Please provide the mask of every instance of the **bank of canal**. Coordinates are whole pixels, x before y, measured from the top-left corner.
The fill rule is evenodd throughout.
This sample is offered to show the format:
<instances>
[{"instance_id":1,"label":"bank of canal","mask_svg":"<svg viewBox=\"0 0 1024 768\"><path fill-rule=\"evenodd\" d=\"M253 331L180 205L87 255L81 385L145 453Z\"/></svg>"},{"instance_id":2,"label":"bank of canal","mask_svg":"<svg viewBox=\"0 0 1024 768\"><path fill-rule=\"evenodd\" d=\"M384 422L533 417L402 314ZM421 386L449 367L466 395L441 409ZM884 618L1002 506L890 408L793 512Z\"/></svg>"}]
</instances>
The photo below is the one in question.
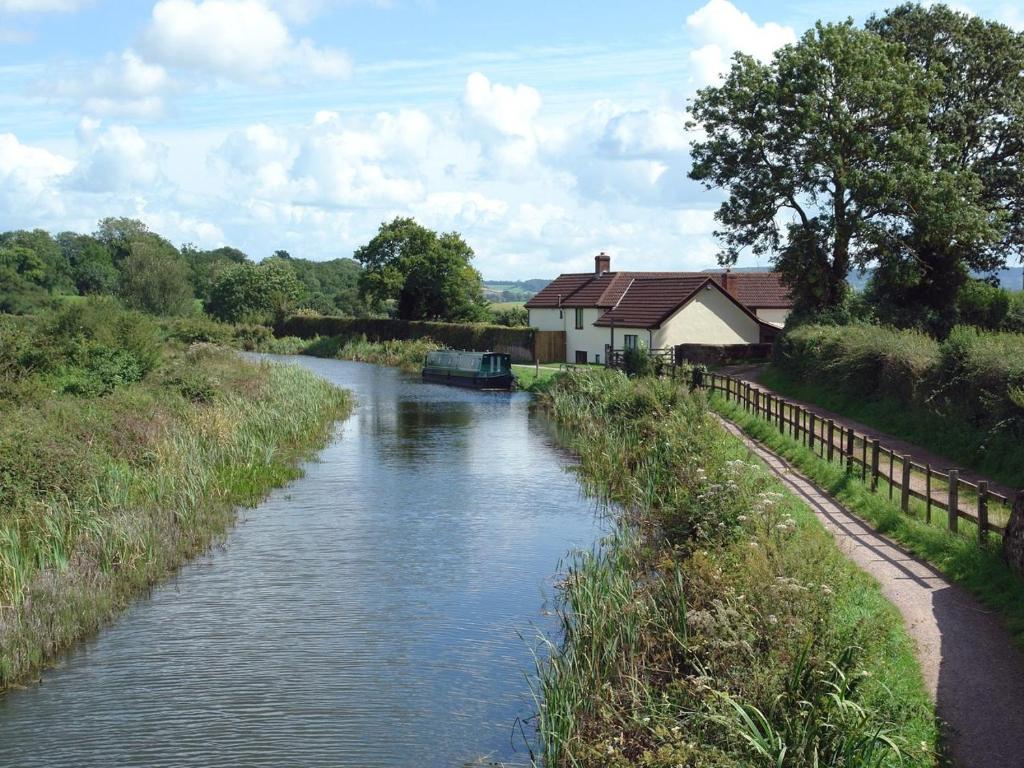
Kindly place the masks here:
<instances>
[{"instance_id":1,"label":"bank of canal","mask_svg":"<svg viewBox=\"0 0 1024 768\"><path fill-rule=\"evenodd\" d=\"M559 559L574 546L589 547L599 533L591 501L583 497L573 475L564 471L569 459L553 442L542 419L529 414L529 395L479 392L426 384L395 369L333 360L290 358L356 394L359 405L304 477L245 514L222 547L201 558L43 676L43 684L0 696L0 765L69 766L452 766L483 757L512 764L528 764L527 755L510 747L512 722L533 710L524 673L533 668L528 641L539 627L555 630L555 621L545 616Z\"/></svg>"}]
</instances>

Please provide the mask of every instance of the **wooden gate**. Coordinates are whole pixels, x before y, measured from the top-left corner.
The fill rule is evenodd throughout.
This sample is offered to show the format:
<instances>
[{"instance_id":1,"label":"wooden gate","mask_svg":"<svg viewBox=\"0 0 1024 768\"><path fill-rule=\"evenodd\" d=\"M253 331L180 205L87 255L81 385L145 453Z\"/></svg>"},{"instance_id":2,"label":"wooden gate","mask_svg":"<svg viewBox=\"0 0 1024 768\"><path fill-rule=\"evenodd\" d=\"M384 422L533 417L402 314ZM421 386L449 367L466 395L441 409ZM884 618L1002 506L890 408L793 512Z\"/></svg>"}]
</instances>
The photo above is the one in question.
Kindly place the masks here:
<instances>
[{"instance_id":1,"label":"wooden gate","mask_svg":"<svg viewBox=\"0 0 1024 768\"><path fill-rule=\"evenodd\" d=\"M552 362L566 363L566 331L534 331L534 360L541 363Z\"/></svg>"}]
</instances>

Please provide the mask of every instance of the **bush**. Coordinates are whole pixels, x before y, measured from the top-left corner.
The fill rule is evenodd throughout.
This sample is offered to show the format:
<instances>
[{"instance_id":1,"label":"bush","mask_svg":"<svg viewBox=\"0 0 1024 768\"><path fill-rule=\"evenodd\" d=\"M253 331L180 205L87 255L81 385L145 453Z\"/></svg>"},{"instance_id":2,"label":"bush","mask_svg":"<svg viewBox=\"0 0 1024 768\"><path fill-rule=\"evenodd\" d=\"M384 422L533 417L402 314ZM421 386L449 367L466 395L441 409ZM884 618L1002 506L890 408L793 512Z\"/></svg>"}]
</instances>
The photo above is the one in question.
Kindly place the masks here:
<instances>
[{"instance_id":1,"label":"bush","mask_svg":"<svg viewBox=\"0 0 1024 768\"><path fill-rule=\"evenodd\" d=\"M1010 297L1008 291L981 280L969 280L962 288L957 298L957 310L961 323L991 330L1001 329L1010 309Z\"/></svg>"},{"instance_id":2,"label":"bush","mask_svg":"<svg viewBox=\"0 0 1024 768\"><path fill-rule=\"evenodd\" d=\"M889 398L902 405L959 418L972 426L1024 435L1024 413L1015 394L1024 384L1024 334L983 331L967 326L956 326L942 343L920 332L868 325L826 326L807 325L788 330L776 341L776 365L799 381L821 384L858 399Z\"/></svg>"},{"instance_id":3,"label":"bush","mask_svg":"<svg viewBox=\"0 0 1024 768\"><path fill-rule=\"evenodd\" d=\"M636 347L628 348L623 352L623 364L625 372L630 376L640 377L653 375L654 367L646 348L641 345Z\"/></svg>"},{"instance_id":4,"label":"bush","mask_svg":"<svg viewBox=\"0 0 1024 768\"><path fill-rule=\"evenodd\" d=\"M207 343L223 345L230 344L238 331L230 325L218 322L204 316L194 316L185 318L178 318L164 323L165 331L168 339L188 345L199 343Z\"/></svg>"}]
</instances>

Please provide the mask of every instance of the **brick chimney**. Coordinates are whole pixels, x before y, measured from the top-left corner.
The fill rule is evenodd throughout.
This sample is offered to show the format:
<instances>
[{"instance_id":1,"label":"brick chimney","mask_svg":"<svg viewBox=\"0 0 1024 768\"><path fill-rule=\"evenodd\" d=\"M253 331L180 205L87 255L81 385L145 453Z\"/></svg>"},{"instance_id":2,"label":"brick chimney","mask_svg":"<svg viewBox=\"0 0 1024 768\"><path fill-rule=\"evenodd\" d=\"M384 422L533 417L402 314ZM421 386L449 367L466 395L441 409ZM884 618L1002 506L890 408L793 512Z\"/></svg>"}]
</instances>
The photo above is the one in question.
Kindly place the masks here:
<instances>
[{"instance_id":1,"label":"brick chimney","mask_svg":"<svg viewBox=\"0 0 1024 768\"><path fill-rule=\"evenodd\" d=\"M731 273L731 269L727 268L724 272L722 278L722 286L725 291L735 297L737 294L736 277Z\"/></svg>"},{"instance_id":2,"label":"brick chimney","mask_svg":"<svg viewBox=\"0 0 1024 768\"><path fill-rule=\"evenodd\" d=\"M599 275L610 272L610 256L602 251L595 258L595 274Z\"/></svg>"}]
</instances>

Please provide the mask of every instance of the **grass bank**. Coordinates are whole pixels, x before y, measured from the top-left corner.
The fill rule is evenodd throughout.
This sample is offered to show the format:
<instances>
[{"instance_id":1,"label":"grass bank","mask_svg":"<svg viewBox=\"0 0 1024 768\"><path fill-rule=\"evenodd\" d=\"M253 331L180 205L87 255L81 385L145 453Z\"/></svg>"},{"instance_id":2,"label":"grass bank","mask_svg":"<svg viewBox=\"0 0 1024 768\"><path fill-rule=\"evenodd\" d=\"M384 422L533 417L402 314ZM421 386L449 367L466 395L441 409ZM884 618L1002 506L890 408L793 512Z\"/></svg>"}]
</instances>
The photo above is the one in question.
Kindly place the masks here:
<instances>
[{"instance_id":1,"label":"grass bank","mask_svg":"<svg viewBox=\"0 0 1024 768\"><path fill-rule=\"evenodd\" d=\"M581 461L578 473L586 490L620 510L617 531L594 550L571 557L560 593L564 640L542 664L537 689L541 747L546 766L621 766L719 768L734 766L924 766L936 763L937 727L910 644L896 610L884 600L874 582L845 559L812 512L787 493L711 415L705 400L666 380L631 381L614 372L588 371L561 376L542 399Z\"/></svg>"},{"instance_id":2,"label":"grass bank","mask_svg":"<svg viewBox=\"0 0 1024 768\"><path fill-rule=\"evenodd\" d=\"M351 408L348 395L299 368L241 361L234 353L214 346L167 343L148 319L104 302L85 302L67 307L53 317L17 321L0 319L0 582L0 689L31 678L55 655L109 621L137 595L207 547L235 521L235 506L256 503L268 490L297 476L297 462L327 441L334 422Z\"/></svg>"},{"instance_id":3,"label":"grass bank","mask_svg":"<svg viewBox=\"0 0 1024 768\"><path fill-rule=\"evenodd\" d=\"M898 497L891 501L886 494L872 493L869 486L861 481L859 473L847 474L841 463L828 463L789 435L783 435L772 425L747 413L740 407L716 395L710 400L714 409L741 427L743 431L791 462L849 509L872 524L879 531L899 542L916 555L930 562L949 577L972 591L984 603L1000 613L1018 643L1024 646L1024 581L1009 570L1002 558L999 537L991 537L986 547L979 544L976 525L969 521L961 521L960 531L953 533L947 529L945 515L934 515L931 523L926 522L923 502L911 498L909 514L901 513Z\"/></svg>"}]
</instances>

